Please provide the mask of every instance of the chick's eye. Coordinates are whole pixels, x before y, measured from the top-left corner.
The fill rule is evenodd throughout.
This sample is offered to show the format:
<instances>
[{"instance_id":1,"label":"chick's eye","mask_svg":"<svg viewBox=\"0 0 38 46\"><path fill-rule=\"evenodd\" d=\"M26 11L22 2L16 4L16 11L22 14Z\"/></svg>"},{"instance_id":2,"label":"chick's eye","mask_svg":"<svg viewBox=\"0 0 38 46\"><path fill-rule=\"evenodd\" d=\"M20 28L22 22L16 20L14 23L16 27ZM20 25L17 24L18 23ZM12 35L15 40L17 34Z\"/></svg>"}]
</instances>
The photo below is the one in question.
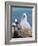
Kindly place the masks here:
<instances>
[{"instance_id":1,"label":"chick's eye","mask_svg":"<svg viewBox=\"0 0 38 46\"><path fill-rule=\"evenodd\" d=\"M25 16L24 15L24 17L25 17Z\"/></svg>"}]
</instances>

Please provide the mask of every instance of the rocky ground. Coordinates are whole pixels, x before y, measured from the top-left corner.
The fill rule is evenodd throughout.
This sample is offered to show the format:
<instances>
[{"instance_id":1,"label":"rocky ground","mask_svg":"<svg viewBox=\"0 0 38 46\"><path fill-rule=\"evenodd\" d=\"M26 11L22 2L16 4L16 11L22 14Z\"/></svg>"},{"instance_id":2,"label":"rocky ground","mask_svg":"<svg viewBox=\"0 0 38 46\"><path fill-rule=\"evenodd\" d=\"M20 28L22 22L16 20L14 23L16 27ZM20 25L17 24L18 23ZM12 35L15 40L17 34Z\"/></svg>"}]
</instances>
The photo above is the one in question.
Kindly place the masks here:
<instances>
[{"instance_id":1,"label":"rocky ground","mask_svg":"<svg viewBox=\"0 0 38 46\"><path fill-rule=\"evenodd\" d=\"M23 38L28 37L32 37L32 29L27 29L25 28L24 30L20 28L22 27L15 27L14 31L14 35L13 38Z\"/></svg>"}]
</instances>

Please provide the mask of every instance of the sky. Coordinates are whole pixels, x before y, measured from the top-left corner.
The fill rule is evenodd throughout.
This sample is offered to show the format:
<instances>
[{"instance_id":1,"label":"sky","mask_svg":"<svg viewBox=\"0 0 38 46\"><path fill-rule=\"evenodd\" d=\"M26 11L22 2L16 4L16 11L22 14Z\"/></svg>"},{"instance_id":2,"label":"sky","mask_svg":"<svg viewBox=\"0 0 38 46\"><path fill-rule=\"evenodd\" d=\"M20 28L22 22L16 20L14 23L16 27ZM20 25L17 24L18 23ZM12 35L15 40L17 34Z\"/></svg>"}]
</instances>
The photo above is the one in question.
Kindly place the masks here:
<instances>
[{"instance_id":1,"label":"sky","mask_svg":"<svg viewBox=\"0 0 38 46\"><path fill-rule=\"evenodd\" d=\"M15 19L19 20L17 21L20 22L24 12L25 13L27 14L27 20L32 27L32 8L28 7L12 7L11 10L12 21L13 23Z\"/></svg>"}]
</instances>

